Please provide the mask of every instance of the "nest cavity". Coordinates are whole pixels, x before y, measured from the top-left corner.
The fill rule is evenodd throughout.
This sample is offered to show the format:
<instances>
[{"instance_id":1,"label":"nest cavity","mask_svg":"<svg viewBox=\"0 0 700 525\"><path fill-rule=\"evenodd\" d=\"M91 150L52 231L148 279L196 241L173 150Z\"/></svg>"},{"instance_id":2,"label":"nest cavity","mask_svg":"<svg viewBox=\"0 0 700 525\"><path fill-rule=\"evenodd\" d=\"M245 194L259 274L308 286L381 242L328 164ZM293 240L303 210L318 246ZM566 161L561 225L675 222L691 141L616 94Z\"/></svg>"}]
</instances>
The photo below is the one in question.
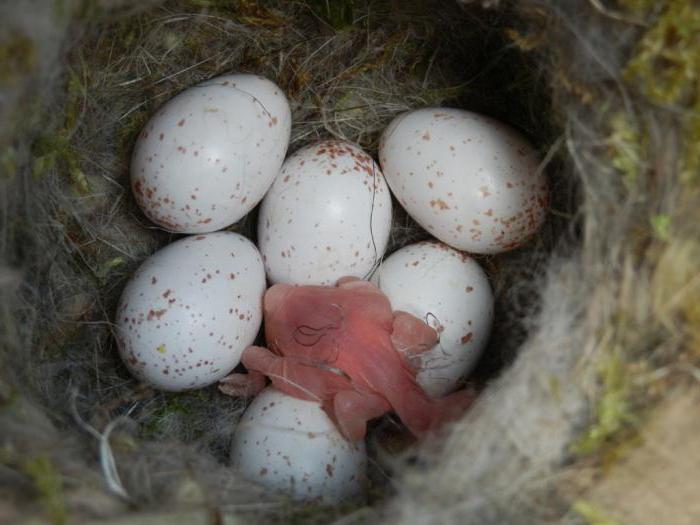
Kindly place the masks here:
<instances>
[{"instance_id":1,"label":"nest cavity","mask_svg":"<svg viewBox=\"0 0 700 525\"><path fill-rule=\"evenodd\" d=\"M624 462L658 426L659 414L676 414L700 377L700 316L697 262L700 258L700 148L700 8L688 1L620 0L613 10L602 2L512 1L277 0L19 1L0 11L0 225L0 429L0 520L41 519L56 523L130 519L200 523L252 520L291 522L537 523L547 520L604 522L612 516L654 516L653 502L611 475L610 490L598 490L597 474L624 471ZM496 297L496 322L490 343L472 379L485 389L475 407L443 437L397 457L377 459L368 506L330 509L296 505L248 484L226 466L232 433L245 405L210 388L177 394L158 392L138 384L119 361L112 332L113 311L126 280L146 257L178 237L154 227L140 212L129 190L129 158L138 132L157 108L183 89L222 73L257 73L276 81L289 97L294 116L290 152L324 137L350 140L375 155L380 133L398 113L426 106L453 106L490 115L516 127L540 150L553 191L547 225L524 249L479 260L491 277ZM399 208L394 217L390 250L428 236ZM230 229L252 237L255 213Z\"/></svg>"}]
</instances>

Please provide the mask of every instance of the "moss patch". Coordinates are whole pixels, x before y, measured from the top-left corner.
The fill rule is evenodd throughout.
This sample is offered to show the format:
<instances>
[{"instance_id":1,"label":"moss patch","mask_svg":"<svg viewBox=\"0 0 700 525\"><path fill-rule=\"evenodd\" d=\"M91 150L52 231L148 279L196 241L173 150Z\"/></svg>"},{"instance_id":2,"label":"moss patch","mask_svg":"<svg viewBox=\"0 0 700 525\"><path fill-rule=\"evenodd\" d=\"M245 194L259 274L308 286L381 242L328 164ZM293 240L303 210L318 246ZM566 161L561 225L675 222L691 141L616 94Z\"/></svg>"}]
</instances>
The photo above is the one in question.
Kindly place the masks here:
<instances>
[{"instance_id":1,"label":"moss patch","mask_svg":"<svg viewBox=\"0 0 700 525\"><path fill-rule=\"evenodd\" d=\"M40 496L40 500L48 517L53 525L63 525L68 523L68 514L63 497L63 482L60 474L51 460L43 455L29 460L24 465L24 471L31 477Z\"/></svg>"},{"instance_id":2,"label":"moss patch","mask_svg":"<svg viewBox=\"0 0 700 525\"><path fill-rule=\"evenodd\" d=\"M25 34L14 31L6 35L0 43L0 86L5 86L12 85L29 73L37 66L37 52L33 41Z\"/></svg>"},{"instance_id":3,"label":"moss patch","mask_svg":"<svg viewBox=\"0 0 700 525\"><path fill-rule=\"evenodd\" d=\"M683 0L669 0L660 16L642 37L624 71L624 75L628 82L638 90L653 103L687 110L679 113L682 124L684 140L684 153L680 168L686 181L695 184L700 180L698 173L700 169L700 4Z\"/></svg>"},{"instance_id":4,"label":"moss patch","mask_svg":"<svg viewBox=\"0 0 700 525\"><path fill-rule=\"evenodd\" d=\"M609 445L613 438L618 438L622 430L628 429L630 424L634 422L636 418L630 402L632 392L629 370L618 351L603 354L599 361L598 370L601 383L601 392L595 406L594 422L572 447L573 452L584 455L599 451L605 445Z\"/></svg>"},{"instance_id":5,"label":"moss patch","mask_svg":"<svg viewBox=\"0 0 700 525\"><path fill-rule=\"evenodd\" d=\"M581 516L586 521L588 525L619 525L619 522L611 517L604 511L593 503L583 500L578 500L573 505L572 510Z\"/></svg>"}]
</instances>

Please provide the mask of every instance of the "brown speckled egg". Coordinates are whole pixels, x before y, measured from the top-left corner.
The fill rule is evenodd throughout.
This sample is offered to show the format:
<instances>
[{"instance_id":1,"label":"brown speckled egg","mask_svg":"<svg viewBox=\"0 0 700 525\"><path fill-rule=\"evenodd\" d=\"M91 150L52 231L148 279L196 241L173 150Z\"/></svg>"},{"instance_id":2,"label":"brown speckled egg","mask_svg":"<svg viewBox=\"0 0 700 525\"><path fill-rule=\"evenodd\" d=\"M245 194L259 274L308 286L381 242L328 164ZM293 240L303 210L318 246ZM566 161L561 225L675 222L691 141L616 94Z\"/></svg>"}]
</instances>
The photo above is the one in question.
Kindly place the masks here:
<instances>
[{"instance_id":1,"label":"brown speckled egg","mask_svg":"<svg viewBox=\"0 0 700 525\"><path fill-rule=\"evenodd\" d=\"M263 256L268 277L274 283L333 285L341 276L367 277L382 257L387 245L391 226L392 206L389 189L378 166L371 157L354 144L336 140L328 140L313 144L296 152L287 159L261 206L258 225L258 243Z\"/></svg>"},{"instance_id":2,"label":"brown speckled egg","mask_svg":"<svg viewBox=\"0 0 700 525\"><path fill-rule=\"evenodd\" d=\"M200 233L216 231L231 225L249 212L261 200L276 176L285 157L291 131L291 113L287 99L279 87L269 80L259 76L239 74L217 77L185 90L165 104L148 122L137 139L131 162L131 185L138 204L148 218L169 231L185 233Z\"/></svg>"},{"instance_id":3,"label":"brown speckled egg","mask_svg":"<svg viewBox=\"0 0 700 525\"><path fill-rule=\"evenodd\" d=\"M272 388L268 388L259 394L245 412L235 432L232 448L232 465L246 478L297 500L322 503L330 505L362 499L365 491L367 458L364 443L350 443L344 439L318 403L294 398Z\"/></svg>"},{"instance_id":4,"label":"brown speckled egg","mask_svg":"<svg viewBox=\"0 0 700 525\"><path fill-rule=\"evenodd\" d=\"M491 118L463 110L448 108L426 108L402 114L391 122L381 138L379 156L381 166L391 189L401 204L413 218L431 234L452 247L474 253L495 254L521 246L539 229L545 219L548 203L548 187L546 179L539 167L541 159L529 143L514 129Z\"/></svg>"},{"instance_id":5,"label":"brown speckled egg","mask_svg":"<svg viewBox=\"0 0 700 525\"><path fill-rule=\"evenodd\" d=\"M217 381L229 373L239 362L242 351L254 341L262 321L262 300L266 283L261 257L255 246L244 237L234 233L220 232L187 237L171 244L152 255L140 266L123 291L117 311L115 324L120 355L132 374L142 381L162 390L177 391L204 387Z\"/></svg>"}]
</instances>

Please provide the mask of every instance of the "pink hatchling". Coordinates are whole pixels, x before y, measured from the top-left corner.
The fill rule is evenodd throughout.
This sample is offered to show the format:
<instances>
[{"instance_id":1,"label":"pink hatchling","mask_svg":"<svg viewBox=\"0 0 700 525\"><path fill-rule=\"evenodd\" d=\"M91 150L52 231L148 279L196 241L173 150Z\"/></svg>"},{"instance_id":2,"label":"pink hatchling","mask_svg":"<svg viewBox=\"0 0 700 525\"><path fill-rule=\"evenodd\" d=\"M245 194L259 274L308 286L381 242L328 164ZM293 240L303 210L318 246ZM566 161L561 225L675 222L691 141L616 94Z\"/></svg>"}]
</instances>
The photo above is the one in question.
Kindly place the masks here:
<instances>
[{"instance_id":1,"label":"pink hatchling","mask_svg":"<svg viewBox=\"0 0 700 525\"><path fill-rule=\"evenodd\" d=\"M236 396L256 394L265 387L265 376L269 377L276 388L296 398L318 401L348 440L355 441L364 438L367 421L394 410L411 432L418 436L461 414L473 400L473 393L463 390L441 399L430 399L416 382L416 371L410 361L419 353L433 347L438 342L438 335L430 326L411 314L392 311L388 298L373 284L353 277L339 279L337 286L297 286L278 284L271 287L264 296L265 335L269 349L256 346L249 347L243 352L242 362L248 370L247 374L232 374L221 381L220 388L224 393Z\"/></svg>"}]
</instances>

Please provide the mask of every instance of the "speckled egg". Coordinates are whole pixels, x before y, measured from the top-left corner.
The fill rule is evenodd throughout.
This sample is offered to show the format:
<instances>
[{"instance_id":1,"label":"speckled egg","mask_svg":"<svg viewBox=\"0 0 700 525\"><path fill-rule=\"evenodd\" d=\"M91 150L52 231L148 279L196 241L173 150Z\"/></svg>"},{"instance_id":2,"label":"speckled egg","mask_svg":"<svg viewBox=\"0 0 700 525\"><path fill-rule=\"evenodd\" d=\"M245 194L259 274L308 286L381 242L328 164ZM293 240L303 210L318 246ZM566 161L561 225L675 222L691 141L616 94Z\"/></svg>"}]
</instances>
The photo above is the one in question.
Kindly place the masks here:
<instances>
[{"instance_id":1,"label":"speckled egg","mask_svg":"<svg viewBox=\"0 0 700 525\"><path fill-rule=\"evenodd\" d=\"M332 285L341 277L348 275L367 278L385 252L391 226L392 206L390 192L379 168L372 158L354 144L329 139L301 149L287 159L261 206L258 227L258 241L269 279L274 283Z\"/></svg>"},{"instance_id":2,"label":"speckled egg","mask_svg":"<svg viewBox=\"0 0 700 525\"><path fill-rule=\"evenodd\" d=\"M271 81L259 76L240 74L217 77L185 90L165 104L148 122L137 139L131 162L131 185L139 206L150 220L170 231L186 233L200 233L216 231L229 226L244 216L261 200L279 171L288 147L291 125L290 107L284 93Z\"/></svg>"},{"instance_id":3,"label":"speckled egg","mask_svg":"<svg viewBox=\"0 0 700 525\"><path fill-rule=\"evenodd\" d=\"M455 390L459 380L473 368L487 343L492 323L494 301L492 291L485 272L475 260L467 255L438 242L427 241L406 246L385 259L372 279L388 297L394 310L406 311L424 320L439 333L439 343L434 348L422 354L419 360L420 366L417 378L419 383L431 397L441 397Z\"/></svg>"},{"instance_id":4,"label":"speckled egg","mask_svg":"<svg viewBox=\"0 0 700 525\"><path fill-rule=\"evenodd\" d=\"M434 236L453 247L473 253L494 254L521 246L538 230L544 221L548 204L548 187L546 179L539 168L540 158L530 144L514 129L491 118L463 110L447 108L426 108L402 114L391 123L381 138L379 158L384 173L393 193L411 216Z\"/></svg>"},{"instance_id":5,"label":"speckled egg","mask_svg":"<svg viewBox=\"0 0 700 525\"><path fill-rule=\"evenodd\" d=\"M266 283L261 257L255 246L244 237L234 233L220 232L187 237L171 244L152 255L140 266L123 291L116 315L117 338L120 355L132 374L140 380L162 390L177 391L203 387L214 383L230 372L239 362L242 351L254 341L262 321L262 300Z\"/></svg>"},{"instance_id":6,"label":"speckled egg","mask_svg":"<svg viewBox=\"0 0 700 525\"><path fill-rule=\"evenodd\" d=\"M297 500L318 502L329 505L361 499L365 491L367 459L364 442L353 444L344 439L318 403L294 398L272 388L268 388L259 394L245 412L235 431L232 448L232 464L246 478Z\"/></svg>"}]
</instances>

